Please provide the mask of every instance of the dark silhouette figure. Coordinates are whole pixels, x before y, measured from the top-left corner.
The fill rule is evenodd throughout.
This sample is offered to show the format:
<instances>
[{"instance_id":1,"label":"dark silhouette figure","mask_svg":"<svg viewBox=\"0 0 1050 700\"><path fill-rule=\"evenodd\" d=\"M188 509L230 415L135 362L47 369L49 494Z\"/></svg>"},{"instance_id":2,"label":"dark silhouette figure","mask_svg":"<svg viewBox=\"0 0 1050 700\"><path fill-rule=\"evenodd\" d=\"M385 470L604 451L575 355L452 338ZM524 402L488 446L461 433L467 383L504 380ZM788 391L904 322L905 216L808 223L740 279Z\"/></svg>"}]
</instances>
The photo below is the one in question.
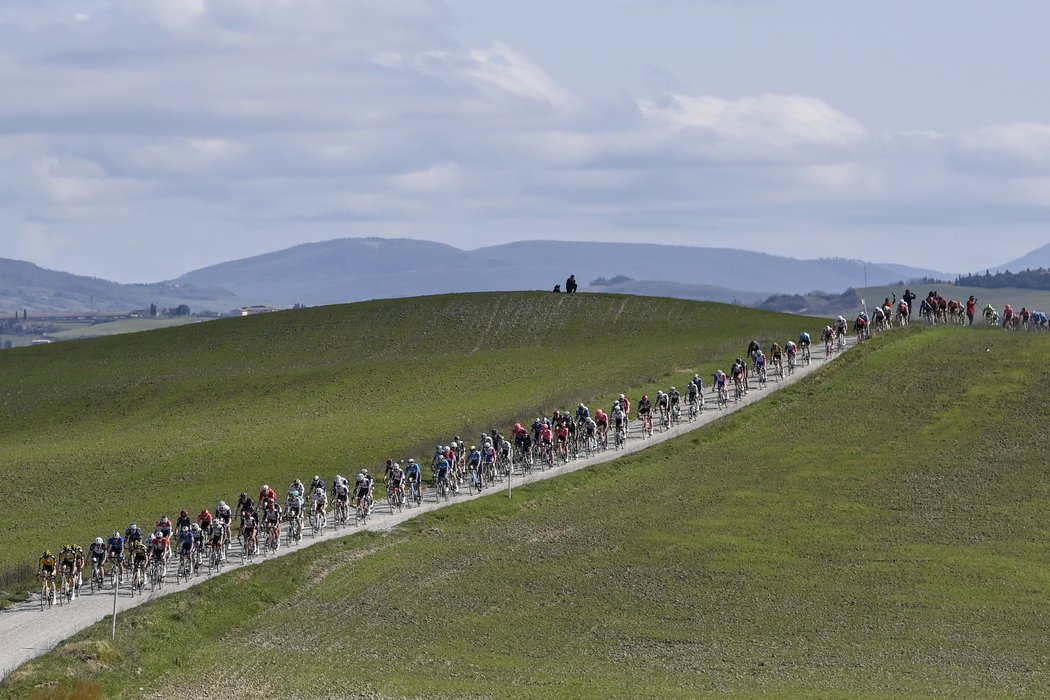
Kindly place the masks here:
<instances>
[{"instance_id":1,"label":"dark silhouette figure","mask_svg":"<svg viewBox=\"0 0 1050 700\"><path fill-rule=\"evenodd\" d=\"M561 291L561 286L560 284L556 284L553 290L553 293L560 293Z\"/></svg>"},{"instance_id":2,"label":"dark silhouette figure","mask_svg":"<svg viewBox=\"0 0 1050 700\"><path fill-rule=\"evenodd\" d=\"M570 275L566 282L565 288L567 293L575 293L577 289L577 284L574 275Z\"/></svg>"},{"instance_id":3,"label":"dark silhouette figure","mask_svg":"<svg viewBox=\"0 0 1050 700\"><path fill-rule=\"evenodd\" d=\"M906 289L904 294L902 297L903 301L908 305L908 315L909 321L911 318L911 314L913 306L913 302L917 297L910 289Z\"/></svg>"}]
</instances>

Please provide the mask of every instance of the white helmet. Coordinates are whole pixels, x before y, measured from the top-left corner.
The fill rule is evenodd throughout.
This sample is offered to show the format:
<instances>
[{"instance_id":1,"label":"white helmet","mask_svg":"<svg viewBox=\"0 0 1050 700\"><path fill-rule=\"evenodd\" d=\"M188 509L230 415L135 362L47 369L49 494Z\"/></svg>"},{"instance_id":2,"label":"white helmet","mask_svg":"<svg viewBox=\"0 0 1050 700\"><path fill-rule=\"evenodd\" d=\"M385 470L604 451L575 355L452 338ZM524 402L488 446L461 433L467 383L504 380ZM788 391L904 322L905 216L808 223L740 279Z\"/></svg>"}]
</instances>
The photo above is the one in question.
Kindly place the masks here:
<instances>
[{"instance_id":1,"label":"white helmet","mask_svg":"<svg viewBox=\"0 0 1050 700\"><path fill-rule=\"evenodd\" d=\"M102 537L96 537L95 542L96 545L100 545L104 543Z\"/></svg>"}]
</instances>

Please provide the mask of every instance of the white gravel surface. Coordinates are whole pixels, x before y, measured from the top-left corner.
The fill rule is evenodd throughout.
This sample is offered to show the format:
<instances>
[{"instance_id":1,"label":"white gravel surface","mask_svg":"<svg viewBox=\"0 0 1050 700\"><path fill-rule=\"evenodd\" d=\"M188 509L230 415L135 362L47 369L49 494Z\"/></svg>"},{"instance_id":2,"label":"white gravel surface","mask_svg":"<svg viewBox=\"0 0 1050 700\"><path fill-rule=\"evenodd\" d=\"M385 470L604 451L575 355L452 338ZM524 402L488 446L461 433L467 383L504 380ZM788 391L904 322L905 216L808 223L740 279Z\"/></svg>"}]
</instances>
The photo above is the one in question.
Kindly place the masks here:
<instances>
[{"instance_id":1,"label":"white gravel surface","mask_svg":"<svg viewBox=\"0 0 1050 700\"><path fill-rule=\"evenodd\" d=\"M89 593L85 576L83 595L69 604L56 604L49 610L41 611L39 594L0 613L0 679L24 663L53 649L58 643L110 615L113 609L113 593L111 587L95 594ZM778 389L792 384L825 365L824 348L815 342L812 348L813 360L808 367L799 367L782 381L770 379L764 388L754 388L738 402L731 397L727 408L719 411L710 386L705 394L706 406L699 418L691 422L686 419L679 425L663 432L658 426L651 439L640 439L640 422L632 420L629 438L623 450L609 449L592 457L573 460L565 465L541 471L537 467L526 477L516 474L512 478L512 489L612 460L636 452L697 429L760 400ZM445 502L437 502L432 488L425 491L422 505L391 513L385 501L377 501L374 513L363 527L328 528L322 536L311 537L308 527L301 543L290 547L283 544L277 553L266 556L257 555L250 567L275 556L282 556L319 542L351 535L359 530L386 531L417 515L479 497L507 497L506 481L480 494L463 492ZM126 583L117 596L117 634L120 632L120 612L208 580L211 576L201 575L176 586L174 563L169 566L165 585L162 590L134 596ZM240 557L237 553L222 570L223 575L241 568Z\"/></svg>"}]
</instances>

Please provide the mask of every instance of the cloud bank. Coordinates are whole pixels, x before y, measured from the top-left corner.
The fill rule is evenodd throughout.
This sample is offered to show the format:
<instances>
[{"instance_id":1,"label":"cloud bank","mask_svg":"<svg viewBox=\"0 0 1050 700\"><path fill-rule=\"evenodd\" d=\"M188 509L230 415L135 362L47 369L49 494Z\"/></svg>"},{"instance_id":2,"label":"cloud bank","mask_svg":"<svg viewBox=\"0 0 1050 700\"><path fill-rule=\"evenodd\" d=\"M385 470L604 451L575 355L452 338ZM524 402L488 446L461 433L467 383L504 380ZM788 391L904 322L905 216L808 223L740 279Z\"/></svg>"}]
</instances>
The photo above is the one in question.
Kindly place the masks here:
<instances>
[{"instance_id":1,"label":"cloud bank","mask_svg":"<svg viewBox=\"0 0 1050 700\"><path fill-rule=\"evenodd\" d=\"M1045 242L1042 226L1050 209L1050 123L993 124L969 133L881 133L817 95L771 94L736 96L674 93L591 97L575 94L558 80L558 67L541 65L495 36L487 46L462 46L450 37L454 16L442 3L424 0L50 0L0 7L0 77L8 91L0 108L0 225L5 255L51 267L126 281L166 279L203 265L309 241L345 236L412 236L472 247L521 238L566 238L730 246L798 256L845 255L962 271L989 265ZM1005 234L1017 249L989 254L972 243Z\"/></svg>"}]
</instances>

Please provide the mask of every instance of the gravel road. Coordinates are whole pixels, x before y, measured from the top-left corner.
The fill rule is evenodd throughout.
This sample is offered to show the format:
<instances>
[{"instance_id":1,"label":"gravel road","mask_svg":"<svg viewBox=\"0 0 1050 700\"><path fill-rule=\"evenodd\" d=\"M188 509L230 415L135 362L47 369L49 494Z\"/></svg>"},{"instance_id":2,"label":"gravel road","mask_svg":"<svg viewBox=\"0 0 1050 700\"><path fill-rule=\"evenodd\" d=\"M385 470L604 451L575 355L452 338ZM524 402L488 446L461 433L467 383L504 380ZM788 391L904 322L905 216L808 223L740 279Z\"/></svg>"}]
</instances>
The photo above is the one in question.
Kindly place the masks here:
<instances>
[{"instance_id":1,"label":"gravel road","mask_svg":"<svg viewBox=\"0 0 1050 700\"><path fill-rule=\"evenodd\" d=\"M58 643L110 615L113 610L114 595L111 587L93 594L88 592L85 576L84 594L72 603L41 611L39 594L0 613L0 639L6 640L0 648L0 679L24 663L53 649ZM754 388L738 402L731 397L727 408L718 410L714 395L705 392L706 407L699 418L691 422L684 418L682 423L666 431L656 428L652 439L639 439L640 423L632 421L630 437L622 450L609 449L592 457L573 460L567 464L543 471L535 469L528 476L513 475L511 483L513 489L605 462L636 452L697 429L745 407L825 366L824 348L815 342L812 349L813 360L809 366L799 367L782 381L770 379L764 388ZM463 492L446 502L437 502L433 490L425 491L423 505L391 513L386 503L377 501L374 513L363 527L328 528L322 536L314 537L307 533L300 544L289 547L283 545L275 555L257 556L251 566L319 542L350 535L359 530L387 531L420 514L479 497L506 497L507 487L506 482L480 494ZM119 634L120 612L208 580L209 575L201 575L179 585L174 582L174 566L170 565L164 589L135 596L126 584L117 594L117 629ZM221 571L225 574L243 567L238 552Z\"/></svg>"}]
</instances>

